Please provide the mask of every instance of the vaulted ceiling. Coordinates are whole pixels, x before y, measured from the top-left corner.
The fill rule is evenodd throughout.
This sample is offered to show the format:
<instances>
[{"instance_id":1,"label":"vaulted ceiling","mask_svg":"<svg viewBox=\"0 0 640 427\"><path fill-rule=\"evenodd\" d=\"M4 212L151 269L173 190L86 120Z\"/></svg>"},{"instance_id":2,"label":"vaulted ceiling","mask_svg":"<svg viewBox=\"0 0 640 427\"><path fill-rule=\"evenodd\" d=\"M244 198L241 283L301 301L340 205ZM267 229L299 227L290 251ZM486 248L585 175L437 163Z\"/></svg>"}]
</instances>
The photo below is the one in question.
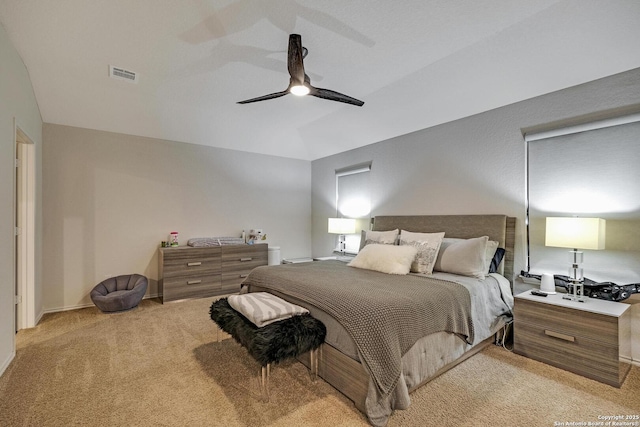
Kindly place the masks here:
<instances>
[{"instance_id":1,"label":"vaulted ceiling","mask_svg":"<svg viewBox=\"0 0 640 427\"><path fill-rule=\"evenodd\" d=\"M27 67L44 122L310 160L320 158L624 71L640 67L640 2L636 0L413 0L393 1L371 0L188 0L0 0L0 20ZM343 93L366 102L360 107L309 97L288 96L241 106L235 102L286 89L288 84L287 49L289 33L299 33L309 53L304 62L313 85ZM138 73L138 83L109 78L109 64Z\"/></svg>"}]
</instances>

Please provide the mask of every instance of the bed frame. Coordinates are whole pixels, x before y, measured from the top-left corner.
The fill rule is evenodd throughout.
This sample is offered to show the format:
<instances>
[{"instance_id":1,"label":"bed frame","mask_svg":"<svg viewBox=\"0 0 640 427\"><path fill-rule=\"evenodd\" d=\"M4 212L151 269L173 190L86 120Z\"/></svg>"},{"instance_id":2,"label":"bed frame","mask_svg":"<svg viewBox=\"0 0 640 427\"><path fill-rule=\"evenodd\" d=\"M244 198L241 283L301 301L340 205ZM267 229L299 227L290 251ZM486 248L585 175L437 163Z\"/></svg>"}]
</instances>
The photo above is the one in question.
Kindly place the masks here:
<instances>
[{"instance_id":1,"label":"bed frame","mask_svg":"<svg viewBox=\"0 0 640 427\"><path fill-rule=\"evenodd\" d=\"M377 231L391 230L396 228L414 232L445 232L445 237L470 238L488 235L490 240L498 241L500 247L505 249L505 255L499 270L513 285L513 268L516 218L503 215L438 215L434 216L377 216L374 220L372 230ZM366 413L365 402L367 396L369 381L369 376L361 364L340 352L327 343L321 345L318 356L318 375L351 400L361 412ZM435 374L409 390L411 392L425 384L483 349L495 340L492 336L472 347L458 359L440 368ZM309 368L310 360L308 353L300 356L299 360Z\"/></svg>"}]
</instances>

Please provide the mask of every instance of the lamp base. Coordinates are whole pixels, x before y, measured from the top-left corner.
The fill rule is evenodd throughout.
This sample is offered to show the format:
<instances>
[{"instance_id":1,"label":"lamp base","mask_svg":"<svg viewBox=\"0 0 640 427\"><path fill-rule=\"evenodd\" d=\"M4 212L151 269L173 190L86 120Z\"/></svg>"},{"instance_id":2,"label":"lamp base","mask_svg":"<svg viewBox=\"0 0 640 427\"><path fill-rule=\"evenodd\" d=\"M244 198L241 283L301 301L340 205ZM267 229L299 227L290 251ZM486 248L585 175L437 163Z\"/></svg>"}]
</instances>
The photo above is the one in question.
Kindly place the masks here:
<instances>
[{"instance_id":1,"label":"lamp base","mask_svg":"<svg viewBox=\"0 0 640 427\"><path fill-rule=\"evenodd\" d=\"M562 297L563 299L568 300L580 302L586 302L587 298L584 294L584 287L583 280L570 280L571 284L571 293L567 294Z\"/></svg>"},{"instance_id":2,"label":"lamp base","mask_svg":"<svg viewBox=\"0 0 640 427\"><path fill-rule=\"evenodd\" d=\"M583 303L586 302L586 297L582 296L575 296L571 294L567 294L562 297L563 299L572 301L583 302Z\"/></svg>"}]
</instances>

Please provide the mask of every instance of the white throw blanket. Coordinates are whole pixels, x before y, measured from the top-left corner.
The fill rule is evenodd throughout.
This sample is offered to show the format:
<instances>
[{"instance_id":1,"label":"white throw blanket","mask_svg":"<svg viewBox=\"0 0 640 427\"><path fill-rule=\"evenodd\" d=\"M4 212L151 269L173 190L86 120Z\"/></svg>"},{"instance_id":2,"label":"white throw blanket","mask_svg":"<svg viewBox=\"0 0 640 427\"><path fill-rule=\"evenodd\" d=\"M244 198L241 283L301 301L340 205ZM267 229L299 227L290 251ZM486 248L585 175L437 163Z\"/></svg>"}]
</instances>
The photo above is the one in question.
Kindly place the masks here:
<instances>
[{"instance_id":1,"label":"white throw blanket","mask_svg":"<svg viewBox=\"0 0 640 427\"><path fill-rule=\"evenodd\" d=\"M257 292L246 294L228 296L228 302L231 307L243 315L258 327L262 327L274 322L292 317L293 316L308 313L307 309L290 303L274 295L264 292Z\"/></svg>"}]
</instances>

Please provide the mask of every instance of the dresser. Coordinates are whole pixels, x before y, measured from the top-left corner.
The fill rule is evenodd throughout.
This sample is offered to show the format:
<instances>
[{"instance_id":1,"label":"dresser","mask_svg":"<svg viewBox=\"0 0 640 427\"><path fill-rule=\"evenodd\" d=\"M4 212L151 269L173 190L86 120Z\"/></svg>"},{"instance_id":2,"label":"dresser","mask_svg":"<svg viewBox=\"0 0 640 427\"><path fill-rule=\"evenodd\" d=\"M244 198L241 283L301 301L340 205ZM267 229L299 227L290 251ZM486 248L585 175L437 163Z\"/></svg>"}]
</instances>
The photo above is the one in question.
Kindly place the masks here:
<instances>
[{"instance_id":1,"label":"dresser","mask_svg":"<svg viewBox=\"0 0 640 427\"><path fill-rule=\"evenodd\" d=\"M240 285L251 270L258 266L267 265L268 261L268 244L256 244L254 245L230 245L211 247L193 247L185 246L173 248L159 248L159 276L158 284L161 301L166 302L194 298L198 298L235 293L240 290Z\"/></svg>"},{"instance_id":2,"label":"dresser","mask_svg":"<svg viewBox=\"0 0 640 427\"><path fill-rule=\"evenodd\" d=\"M630 355L630 312L628 304L589 298L584 303L562 299L562 294L554 294L543 297L532 295L527 291L516 296L514 306L514 352L607 384L617 387L621 386L630 368L630 364L620 361L620 354Z\"/></svg>"}]
</instances>

